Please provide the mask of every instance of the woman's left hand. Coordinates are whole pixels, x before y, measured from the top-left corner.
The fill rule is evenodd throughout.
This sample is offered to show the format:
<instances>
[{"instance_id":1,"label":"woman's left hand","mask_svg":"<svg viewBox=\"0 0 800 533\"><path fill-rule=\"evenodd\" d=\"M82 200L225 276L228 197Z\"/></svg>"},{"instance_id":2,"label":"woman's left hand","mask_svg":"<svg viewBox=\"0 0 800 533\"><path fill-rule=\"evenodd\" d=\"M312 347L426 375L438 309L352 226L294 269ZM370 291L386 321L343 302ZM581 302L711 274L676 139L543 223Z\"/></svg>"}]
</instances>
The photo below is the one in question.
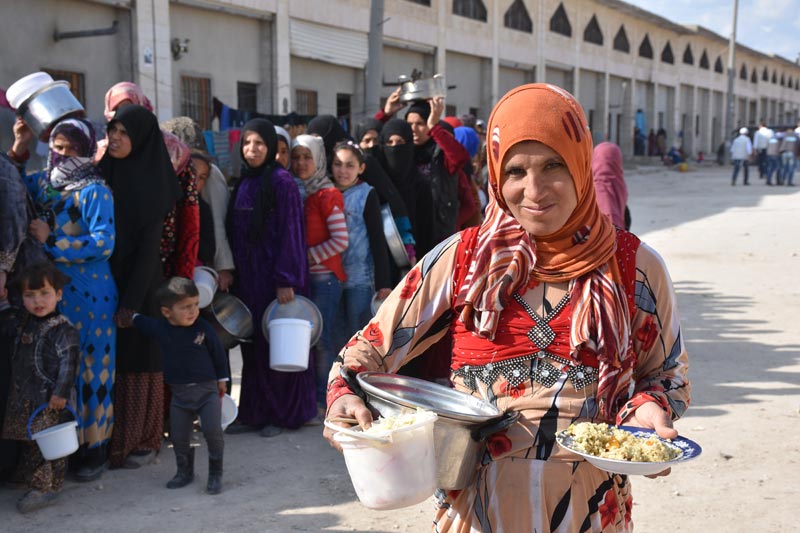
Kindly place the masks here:
<instances>
[{"instance_id":1,"label":"woman's left hand","mask_svg":"<svg viewBox=\"0 0 800 533\"><path fill-rule=\"evenodd\" d=\"M29 233L36 239L42 243L46 242L48 237L50 234L50 228L47 223L40 219L33 219L29 226Z\"/></svg>"},{"instance_id":2,"label":"woman's left hand","mask_svg":"<svg viewBox=\"0 0 800 533\"><path fill-rule=\"evenodd\" d=\"M283 304L291 302L294 298L294 291L292 287L280 287L276 289L276 297L279 303L279 304Z\"/></svg>"},{"instance_id":3,"label":"woman's left hand","mask_svg":"<svg viewBox=\"0 0 800 533\"><path fill-rule=\"evenodd\" d=\"M445 108L444 97L438 96L428 100L431 110L429 117L427 122L428 128L432 128L438 124Z\"/></svg>"},{"instance_id":4,"label":"woman's left hand","mask_svg":"<svg viewBox=\"0 0 800 533\"><path fill-rule=\"evenodd\" d=\"M671 418L666 411L654 402L647 402L638 407L636 410L623 421L623 425L645 428L650 429L654 429L657 435L664 439L673 439L678 437L678 431L674 429ZM668 469L648 477L652 478L669 475L671 469Z\"/></svg>"}]
</instances>

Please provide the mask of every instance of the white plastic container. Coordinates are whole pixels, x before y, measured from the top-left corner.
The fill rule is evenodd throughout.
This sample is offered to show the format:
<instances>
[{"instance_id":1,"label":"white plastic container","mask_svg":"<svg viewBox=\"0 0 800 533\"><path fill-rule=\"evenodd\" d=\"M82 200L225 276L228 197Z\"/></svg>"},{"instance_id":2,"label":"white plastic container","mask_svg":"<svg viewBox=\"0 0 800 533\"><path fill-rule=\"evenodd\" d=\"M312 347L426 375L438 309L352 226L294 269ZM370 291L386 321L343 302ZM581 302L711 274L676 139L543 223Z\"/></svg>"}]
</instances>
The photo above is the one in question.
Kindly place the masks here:
<instances>
[{"instance_id":1,"label":"white plastic container","mask_svg":"<svg viewBox=\"0 0 800 533\"><path fill-rule=\"evenodd\" d=\"M224 431L230 424L234 422L238 415L238 408L233 398L230 395L226 394L221 397L221 426Z\"/></svg>"},{"instance_id":2,"label":"white plastic container","mask_svg":"<svg viewBox=\"0 0 800 533\"><path fill-rule=\"evenodd\" d=\"M53 79L47 72L35 72L24 77L13 83L6 91L6 96L11 106L16 109L40 88L53 83Z\"/></svg>"},{"instance_id":3,"label":"white plastic container","mask_svg":"<svg viewBox=\"0 0 800 533\"><path fill-rule=\"evenodd\" d=\"M308 367L309 361L310 339L312 327L311 322L301 319L282 318L269 321L270 369L285 372L294 372L305 371Z\"/></svg>"},{"instance_id":4,"label":"white plastic container","mask_svg":"<svg viewBox=\"0 0 800 533\"><path fill-rule=\"evenodd\" d=\"M430 412L424 419L412 425L401 427L393 431L389 441L381 441L367 434L359 436L360 431L342 430L333 427L326 422L328 427L338 432L333 437L342 447L347 469L358 498L365 507L377 510L392 510L417 504L432 496L436 489L436 468L434 444L434 423L437 417L435 413Z\"/></svg>"},{"instance_id":5,"label":"white plastic container","mask_svg":"<svg viewBox=\"0 0 800 533\"><path fill-rule=\"evenodd\" d=\"M216 271L209 267L202 266L194 268L193 279L198 290L199 296L199 307L204 308L211 304L218 287L218 275Z\"/></svg>"}]
</instances>

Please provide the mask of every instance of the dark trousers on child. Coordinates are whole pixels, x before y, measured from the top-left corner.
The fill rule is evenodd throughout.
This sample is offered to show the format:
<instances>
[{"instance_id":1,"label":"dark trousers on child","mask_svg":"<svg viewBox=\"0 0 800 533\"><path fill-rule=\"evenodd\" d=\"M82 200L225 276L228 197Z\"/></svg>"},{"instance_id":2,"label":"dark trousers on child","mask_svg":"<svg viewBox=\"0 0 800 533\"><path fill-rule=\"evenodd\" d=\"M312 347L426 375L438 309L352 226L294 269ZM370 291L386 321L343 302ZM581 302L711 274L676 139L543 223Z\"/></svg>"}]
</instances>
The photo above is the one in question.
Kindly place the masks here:
<instances>
[{"instance_id":1,"label":"dark trousers on child","mask_svg":"<svg viewBox=\"0 0 800 533\"><path fill-rule=\"evenodd\" d=\"M221 425L221 402L216 380L192 384L170 385L172 396L170 407L170 434L176 454L179 453L188 454L190 450L190 442L195 414L199 415L202 429L208 446L208 453L210 458L222 458L224 449L223 432Z\"/></svg>"}]
</instances>

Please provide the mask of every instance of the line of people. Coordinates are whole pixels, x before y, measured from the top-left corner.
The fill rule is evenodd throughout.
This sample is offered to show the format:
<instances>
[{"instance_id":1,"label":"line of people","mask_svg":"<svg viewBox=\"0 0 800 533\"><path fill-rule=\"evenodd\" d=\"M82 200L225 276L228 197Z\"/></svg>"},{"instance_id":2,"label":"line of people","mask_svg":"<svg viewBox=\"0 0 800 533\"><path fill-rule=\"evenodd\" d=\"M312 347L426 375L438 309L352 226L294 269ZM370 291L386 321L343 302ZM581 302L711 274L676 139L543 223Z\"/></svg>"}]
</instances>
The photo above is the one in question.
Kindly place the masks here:
<instances>
[{"instance_id":1,"label":"line of people","mask_svg":"<svg viewBox=\"0 0 800 533\"><path fill-rule=\"evenodd\" d=\"M774 177L774 185L794 186L794 175L797 164L797 159L800 154L800 143L797 138L800 134L800 123L793 131L790 127L783 131L775 131L767 126L766 122L762 120L753 138L753 146L760 179L766 179L767 186L772 186Z\"/></svg>"}]
</instances>

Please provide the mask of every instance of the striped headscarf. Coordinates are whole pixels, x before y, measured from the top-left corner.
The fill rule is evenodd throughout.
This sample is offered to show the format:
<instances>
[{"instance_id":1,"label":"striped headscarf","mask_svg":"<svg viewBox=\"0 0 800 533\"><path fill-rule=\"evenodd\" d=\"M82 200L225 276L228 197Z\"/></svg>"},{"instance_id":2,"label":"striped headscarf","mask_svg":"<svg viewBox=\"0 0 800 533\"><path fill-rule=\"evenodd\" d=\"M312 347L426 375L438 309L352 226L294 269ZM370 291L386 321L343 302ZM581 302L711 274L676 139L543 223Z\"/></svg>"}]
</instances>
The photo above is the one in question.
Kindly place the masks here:
<instances>
[{"instance_id":1,"label":"striped headscarf","mask_svg":"<svg viewBox=\"0 0 800 533\"><path fill-rule=\"evenodd\" d=\"M557 283L569 282L573 308L570 343L572 357L576 360L581 346L596 351L600 364L598 396L601 415L609 417L626 398L635 359L629 338L630 320L624 291L615 259L616 239L614 226L597 208L591 170L592 140L582 109L573 96L561 88L547 84L530 84L514 88L498 102L489 120L487 146L490 197L485 220L478 231L477 242L467 275L456 297L456 309L466 327L487 338L494 338L500 313L514 292L524 293L529 281ZM576 208L562 228L551 235L529 235L511 214L501 194L501 170L504 157L512 146L525 141L541 142L555 151L563 158L573 179L578 201Z\"/></svg>"},{"instance_id":2,"label":"striped headscarf","mask_svg":"<svg viewBox=\"0 0 800 533\"><path fill-rule=\"evenodd\" d=\"M120 103L126 100L130 100L132 104L139 105L152 112L153 108L149 100L139 86L131 82L119 82L110 88L105 95L105 105L104 114L107 120L112 120Z\"/></svg>"}]
</instances>

